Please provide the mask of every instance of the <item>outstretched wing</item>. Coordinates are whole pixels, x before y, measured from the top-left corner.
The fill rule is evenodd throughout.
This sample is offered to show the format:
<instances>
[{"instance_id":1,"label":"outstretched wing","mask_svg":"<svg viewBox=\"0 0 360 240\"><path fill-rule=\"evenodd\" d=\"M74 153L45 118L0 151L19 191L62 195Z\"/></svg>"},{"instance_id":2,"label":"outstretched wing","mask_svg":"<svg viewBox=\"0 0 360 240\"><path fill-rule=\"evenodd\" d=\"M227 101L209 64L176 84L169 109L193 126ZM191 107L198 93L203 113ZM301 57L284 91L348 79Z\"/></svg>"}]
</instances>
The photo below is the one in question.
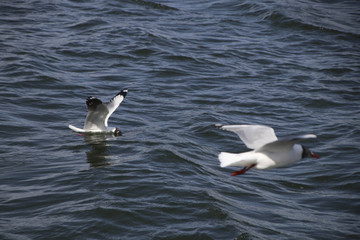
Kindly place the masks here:
<instances>
[{"instance_id":1,"label":"outstretched wing","mask_svg":"<svg viewBox=\"0 0 360 240\"><path fill-rule=\"evenodd\" d=\"M277 141L276 141L266 144L260 148L255 151L260 152L269 152L273 153L287 151L291 150L295 144L303 140L309 139L312 138L316 138L316 135L312 134L307 134L305 135L295 136L291 137L283 138Z\"/></svg>"},{"instance_id":2,"label":"outstretched wing","mask_svg":"<svg viewBox=\"0 0 360 240\"><path fill-rule=\"evenodd\" d=\"M222 125L224 126L219 126L220 128L221 129L229 131L236 133L248 148L253 149L257 149L267 144L278 140L273 129L270 127L262 125Z\"/></svg>"},{"instance_id":3,"label":"outstretched wing","mask_svg":"<svg viewBox=\"0 0 360 240\"><path fill-rule=\"evenodd\" d=\"M88 97L86 102L88 110L88 113L85 121L84 128L85 131L91 131L98 130L105 131L106 127L105 120L109 112L108 108L104 103L103 105L102 101L94 97Z\"/></svg>"},{"instance_id":4,"label":"outstretched wing","mask_svg":"<svg viewBox=\"0 0 360 240\"><path fill-rule=\"evenodd\" d=\"M128 91L128 89L124 89L121 91L112 98L109 103L106 104L106 106L108 110L108 112L105 118L104 123L107 128L108 124L108 120L111 115L119 106L126 96Z\"/></svg>"},{"instance_id":5,"label":"outstretched wing","mask_svg":"<svg viewBox=\"0 0 360 240\"><path fill-rule=\"evenodd\" d=\"M109 103L105 104L100 100L94 97L89 97L86 102L88 110L88 113L85 121L84 128L85 131L107 131L108 124L108 120L111 115L118 107L125 97L128 91L126 88L112 98Z\"/></svg>"}]
</instances>

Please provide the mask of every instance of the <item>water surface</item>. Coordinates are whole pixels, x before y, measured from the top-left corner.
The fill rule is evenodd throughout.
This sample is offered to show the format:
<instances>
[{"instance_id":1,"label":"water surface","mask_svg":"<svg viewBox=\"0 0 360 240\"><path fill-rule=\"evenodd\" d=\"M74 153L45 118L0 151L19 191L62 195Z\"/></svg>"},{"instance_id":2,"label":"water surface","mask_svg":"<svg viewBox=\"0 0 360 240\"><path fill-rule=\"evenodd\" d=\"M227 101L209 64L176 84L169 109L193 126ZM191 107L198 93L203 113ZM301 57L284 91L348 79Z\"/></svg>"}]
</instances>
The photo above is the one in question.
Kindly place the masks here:
<instances>
[{"instance_id":1,"label":"water surface","mask_svg":"<svg viewBox=\"0 0 360 240\"><path fill-rule=\"evenodd\" d=\"M200 1L92 1L1 1L0 6L0 135L2 143L0 154L0 239L354 239L360 236L359 214L360 140L360 67L360 15L357 1ZM273 127L279 136L310 133L316 134L319 138L303 143L320 156L319 160L305 159L287 168L264 171L252 170L241 176L229 177L234 168L220 169L217 156L220 151L239 152L247 150L235 134L214 128L218 124L265 124ZM122 130L121 138L107 135L79 136L66 127L70 124L81 127L86 115L85 99L92 95L107 101L123 88L130 88L127 97L110 119L109 124Z\"/></svg>"}]
</instances>

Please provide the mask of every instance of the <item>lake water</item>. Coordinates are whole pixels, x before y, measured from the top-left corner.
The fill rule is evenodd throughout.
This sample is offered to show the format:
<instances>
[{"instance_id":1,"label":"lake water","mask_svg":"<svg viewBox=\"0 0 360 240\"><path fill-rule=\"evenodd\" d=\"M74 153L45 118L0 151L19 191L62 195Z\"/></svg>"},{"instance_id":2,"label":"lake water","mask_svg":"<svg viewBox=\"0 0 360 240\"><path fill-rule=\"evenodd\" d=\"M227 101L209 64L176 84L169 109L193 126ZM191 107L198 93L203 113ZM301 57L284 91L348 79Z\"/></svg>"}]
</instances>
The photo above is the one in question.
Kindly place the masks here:
<instances>
[{"instance_id":1,"label":"lake water","mask_svg":"<svg viewBox=\"0 0 360 240\"><path fill-rule=\"evenodd\" d=\"M246 1L209 1L130 0L126 1L5 1L0 2L0 135L2 146L0 153L0 239L219 239L355 239L360 237L360 12L359 1ZM216 129L213 124L264 124L274 128L278 136L313 133L319 137L315 140L308 140L303 143L321 157L317 160L307 158L289 167L264 171L250 170L244 175L230 177L231 173L240 168L220 168L217 156L221 151L242 152L248 150L235 134ZM123 88L130 89L127 97L109 120L109 125L120 128L123 134L120 138L107 135L80 136L69 129L68 123L82 128L86 114L85 99L93 95L106 102Z\"/></svg>"}]
</instances>

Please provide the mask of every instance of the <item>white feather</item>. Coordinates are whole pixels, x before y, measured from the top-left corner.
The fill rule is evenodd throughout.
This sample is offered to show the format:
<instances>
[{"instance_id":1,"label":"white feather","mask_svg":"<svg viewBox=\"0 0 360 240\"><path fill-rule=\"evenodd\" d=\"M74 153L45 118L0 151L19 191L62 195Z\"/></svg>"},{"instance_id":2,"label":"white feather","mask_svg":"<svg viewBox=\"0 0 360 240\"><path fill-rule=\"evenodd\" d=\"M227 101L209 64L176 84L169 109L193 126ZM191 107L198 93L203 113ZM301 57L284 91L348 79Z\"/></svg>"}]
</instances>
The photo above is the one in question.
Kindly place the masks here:
<instances>
[{"instance_id":1,"label":"white feather","mask_svg":"<svg viewBox=\"0 0 360 240\"><path fill-rule=\"evenodd\" d=\"M218 157L220 162L220 167L236 166L249 167L255 164L254 169L266 169L286 166L300 160L303 156L303 147L297 143L303 140L311 138L316 138L316 135L310 134L285 138L278 140L273 129L269 127L260 125L229 125L225 126L221 126L220 129L231 131L237 134L247 147L254 150L242 153L233 153L221 152Z\"/></svg>"},{"instance_id":2,"label":"white feather","mask_svg":"<svg viewBox=\"0 0 360 240\"><path fill-rule=\"evenodd\" d=\"M85 132L91 133L108 132L115 132L117 128L113 127L108 127L108 119L112 114L119 106L124 99L128 91L126 88L116 95L106 104L102 103L100 100L93 97L88 98L87 102L88 106L88 112L85 121L83 130L79 128L69 125L69 128L76 132L84 133Z\"/></svg>"},{"instance_id":3,"label":"white feather","mask_svg":"<svg viewBox=\"0 0 360 240\"><path fill-rule=\"evenodd\" d=\"M259 125L225 125L221 127L221 129L229 131L236 133L248 148L252 149L256 149L268 143L273 142L277 140L277 138L273 129L273 128L267 126Z\"/></svg>"}]
</instances>

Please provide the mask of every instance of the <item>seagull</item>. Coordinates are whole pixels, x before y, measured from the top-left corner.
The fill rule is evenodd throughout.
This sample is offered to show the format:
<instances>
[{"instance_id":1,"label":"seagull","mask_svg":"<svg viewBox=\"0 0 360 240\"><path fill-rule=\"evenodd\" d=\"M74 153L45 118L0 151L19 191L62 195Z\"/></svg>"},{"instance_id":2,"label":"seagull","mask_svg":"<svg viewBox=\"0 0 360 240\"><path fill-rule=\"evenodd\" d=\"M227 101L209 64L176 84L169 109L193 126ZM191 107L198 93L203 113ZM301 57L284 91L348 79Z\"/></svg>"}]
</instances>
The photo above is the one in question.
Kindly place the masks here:
<instances>
[{"instance_id":1,"label":"seagull","mask_svg":"<svg viewBox=\"0 0 360 240\"><path fill-rule=\"evenodd\" d=\"M108 103L104 103L97 98L91 96L87 98L86 103L88 111L83 129L76 127L72 125L69 125L69 128L74 131L80 133L113 133L116 135L120 135L121 133L119 129L114 127L108 127L108 120L112 113L116 110L127 94L128 89L123 89L111 99Z\"/></svg>"},{"instance_id":2,"label":"seagull","mask_svg":"<svg viewBox=\"0 0 360 240\"><path fill-rule=\"evenodd\" d=\"M273 128L262 125L216 125L218 128L236 133L249 149L253 149L254 150L242 153L233 153L221 152L218 157L219 158L221 167L236 166L240 166L244 168L231 174L233 176L245 173L252 168L261 170L288 166L289 165L296 162L305 157L310 157L319 158L319 156L297 142L307 139L316 138L316 135L312 134L308 134L304 135L279 139L276 136Z\"/></svg>"}]
</instances>

